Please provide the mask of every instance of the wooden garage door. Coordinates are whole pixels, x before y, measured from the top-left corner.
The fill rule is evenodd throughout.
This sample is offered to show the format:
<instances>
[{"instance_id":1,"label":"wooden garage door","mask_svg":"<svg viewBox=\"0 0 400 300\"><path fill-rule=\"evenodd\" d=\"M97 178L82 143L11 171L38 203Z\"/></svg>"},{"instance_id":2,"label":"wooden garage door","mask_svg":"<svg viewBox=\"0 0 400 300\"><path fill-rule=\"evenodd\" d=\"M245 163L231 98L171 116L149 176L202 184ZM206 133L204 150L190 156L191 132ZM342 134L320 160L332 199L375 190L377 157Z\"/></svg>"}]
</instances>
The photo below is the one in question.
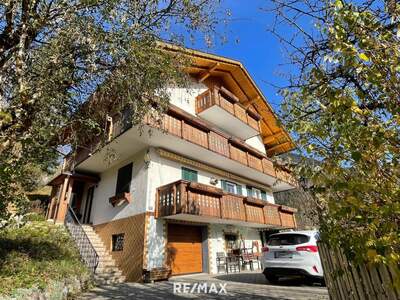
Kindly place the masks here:
<instances>
[{"instance_id":1,"label":"wooden garage door","mask_svg":"<svg viewBox=\"0 0 400 300\"><path fill-rule=\"evenodd\" d=\"M168 256L168 261L171 267L173 275L181 274L202 272L202 241L201 226L190 226L174 224L168 224L168 242L167 247L169 258Z\"/></svg>"}]
</instances>

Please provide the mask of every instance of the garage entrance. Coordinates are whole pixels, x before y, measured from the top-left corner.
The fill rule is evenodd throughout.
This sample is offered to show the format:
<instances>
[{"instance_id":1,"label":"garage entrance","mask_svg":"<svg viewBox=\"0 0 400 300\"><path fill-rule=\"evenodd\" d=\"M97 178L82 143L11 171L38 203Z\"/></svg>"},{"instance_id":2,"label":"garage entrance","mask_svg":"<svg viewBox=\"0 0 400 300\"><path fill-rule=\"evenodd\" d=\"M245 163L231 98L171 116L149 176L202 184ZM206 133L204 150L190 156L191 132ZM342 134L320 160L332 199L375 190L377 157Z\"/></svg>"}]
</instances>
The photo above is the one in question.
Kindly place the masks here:
<instances>
[{"instance_id":1,"label":"garage entrance","mask_svg":"<svg viewBox=\"0 0 400 300\"><path fill-rule=\"evenodd\" d=\"M172 275L186 274L191 273L198 273L203 272L203 258L204 254L203 247L203 226L193 226L178 224L168 224L168 241L167 245L168 261L172 271Z\"/></svg>"}]
</instances>

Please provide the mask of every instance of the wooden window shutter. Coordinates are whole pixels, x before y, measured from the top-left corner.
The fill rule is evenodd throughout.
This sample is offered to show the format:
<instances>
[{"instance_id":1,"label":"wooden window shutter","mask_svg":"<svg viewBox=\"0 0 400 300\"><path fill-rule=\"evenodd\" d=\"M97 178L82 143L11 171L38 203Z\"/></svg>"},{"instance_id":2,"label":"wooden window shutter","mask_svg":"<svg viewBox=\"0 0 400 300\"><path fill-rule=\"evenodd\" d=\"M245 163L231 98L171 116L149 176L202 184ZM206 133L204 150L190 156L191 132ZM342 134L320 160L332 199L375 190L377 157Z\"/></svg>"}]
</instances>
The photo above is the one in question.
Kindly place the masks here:
<instances>
[{"instance_id":1,"label":"wooden window shutter","mask_svg":"<svg viewBox=\"0 0 400 300\"><path fill-rule=\"evenodd\" d=\"M182 172L182 179L190 181L197 182L198 180L198 175L197 171L193 170L183 167L181 168Z\"/></svg>"}]
</instances>

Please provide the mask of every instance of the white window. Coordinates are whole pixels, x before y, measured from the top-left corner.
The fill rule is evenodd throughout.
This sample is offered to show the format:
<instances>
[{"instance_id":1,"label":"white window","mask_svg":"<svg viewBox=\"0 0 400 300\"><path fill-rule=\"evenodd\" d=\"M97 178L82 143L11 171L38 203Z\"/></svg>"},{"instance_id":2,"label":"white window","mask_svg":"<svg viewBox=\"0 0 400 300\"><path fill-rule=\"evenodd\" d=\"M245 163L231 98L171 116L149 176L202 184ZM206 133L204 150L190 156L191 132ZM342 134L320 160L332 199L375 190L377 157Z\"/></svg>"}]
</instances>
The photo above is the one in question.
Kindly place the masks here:
<instances>
[{"instance_id":1,"label":"white window","mask_svg":"<svg viewBox=\"0 0 400 300\"><path fill-rule=\"evenodd\" d=\"M260 190L253 187L252 189L252 193L253 197L258 199L262 199L261 192Z\"/></svg>"},{"instance_id":2,"label":"white window","mask_svg":"<svg viewBox=\"0 0 400 300\"><path fill-rule=\"evenodd\" d=\"M232 183L233 182L226 181L226 191L233 194L236 194L236 184Z\"/></svg>"}]
</instances>

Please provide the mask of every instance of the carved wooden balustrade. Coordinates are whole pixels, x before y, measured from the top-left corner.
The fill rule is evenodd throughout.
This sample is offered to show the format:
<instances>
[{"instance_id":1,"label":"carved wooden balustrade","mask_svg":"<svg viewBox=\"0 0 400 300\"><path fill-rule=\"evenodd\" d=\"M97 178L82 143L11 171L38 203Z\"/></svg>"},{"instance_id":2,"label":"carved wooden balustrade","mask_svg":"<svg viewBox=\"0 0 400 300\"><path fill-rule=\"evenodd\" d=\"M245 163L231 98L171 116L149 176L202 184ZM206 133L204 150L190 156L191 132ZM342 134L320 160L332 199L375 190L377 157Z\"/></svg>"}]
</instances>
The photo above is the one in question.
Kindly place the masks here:
<instances>
[{"instance_id":1,"label":"carved wooden balustrade","mask_svg":"<svg viewBox=\"0 0 400 300\"><path fill-rule=\"evenodd\" d=\"M156 202L156 218L183 214L196 215L204 217L218 218L221 219L232 220L269 225L270 227L296 228L295 209L284 206L269 203L263 200L226 193L222 189L207 185L184 180L180 180L175 182L162 186L157 189Z\"/></svg>"},{"instance_id":2,"label":"carved wooden balustrade","mask_svg":"<svg viewBox=\"0 0 400 300\"><path fill-rule=\"evenodd\" d=\"M258 114L244 107L236 96L224 87L215 87L205 91L196 97L196 113L200 113L205 110L215 105L220 107L234 116L246 124L258 131L260 131L259 123L260 117Z\"/></svg>"}]
</instances>

